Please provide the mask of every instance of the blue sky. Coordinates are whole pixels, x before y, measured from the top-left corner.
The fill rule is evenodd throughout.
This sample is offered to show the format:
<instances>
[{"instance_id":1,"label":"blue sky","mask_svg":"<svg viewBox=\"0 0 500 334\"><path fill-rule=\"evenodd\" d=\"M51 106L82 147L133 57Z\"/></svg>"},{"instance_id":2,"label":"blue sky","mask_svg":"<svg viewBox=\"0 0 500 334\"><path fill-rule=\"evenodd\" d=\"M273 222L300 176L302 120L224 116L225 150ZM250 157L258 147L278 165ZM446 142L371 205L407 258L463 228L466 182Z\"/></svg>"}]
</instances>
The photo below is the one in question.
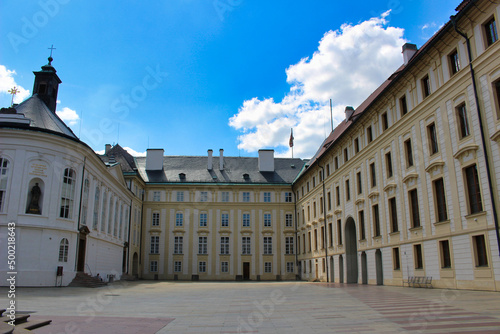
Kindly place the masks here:
<instances>
[{"instance_id":1,"label":"blue sky","mask_svg":"<svg viewBox=\"0 0 500 334\"><path fill-rule=\"evenodd\" d=\"M59 91L57 111L78 136L98 152L107 143L116 143L140 153L148 148L164 148L167 155L205 155L207 150L223 148L228 156L256 156L258 148L274 148L279 156L291 156L287 145L291 127L295 128L295 157L310 158L330 130L329 99L333 98L335 124L342 119L345 105L357 106L402 63L401 46L406 41L421 46L454 12L459 0L421 1L319 1L177 0L148 2L138 1L107 2L65 0L1 1L0 104L8 107L11 98L6 91L15 85L21 88L18 101L32 94L34 72L47 63L50 45L54 44L53 63L62 81Z\"/></svg>"}]
</instances>

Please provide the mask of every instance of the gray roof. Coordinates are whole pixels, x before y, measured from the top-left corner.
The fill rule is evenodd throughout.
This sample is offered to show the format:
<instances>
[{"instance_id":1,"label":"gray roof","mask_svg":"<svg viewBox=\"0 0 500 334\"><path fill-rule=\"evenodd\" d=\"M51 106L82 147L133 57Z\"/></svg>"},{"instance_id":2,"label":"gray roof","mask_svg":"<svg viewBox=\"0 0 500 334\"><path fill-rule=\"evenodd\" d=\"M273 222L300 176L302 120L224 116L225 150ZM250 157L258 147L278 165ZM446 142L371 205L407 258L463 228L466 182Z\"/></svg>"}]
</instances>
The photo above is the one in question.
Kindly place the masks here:
<instances>
[{"instance_id":1,"label":"gray roof","mask_svg":"<svg viewBox=\"0 0 500 334\"><path fill-rule=\"evenodd\" d=\"M99 156L103 162L109 165L116 163L120 164L123 172L128 173L132 172L136 172L137 168L135 162L134 157L130 154L118 144L114 145L107 153L103 155L99 155Z\"/></svg>"},{"instance_id":2,"label":"gray roof","mask_svg":"<svg viewBox=\"0 0 500 334\"><path fill-rule=\"evenodd\" d=\"M213 157L213 170L207 170L208 160L208 156L164 156L163 165L163 170L159 171L146 171L146 157L136 157L137 166L141 176L146 182L155 183L233 183L254 184L258 183L283 184L291 184L301 170L305 162L301 159L279 158L274 158L275 168L275 172L260 172L258 166L258 158L254 157L224 157L224 171L219 171L219 157ZM180 173L185 174L185 178L181 180ZM244 174L248 174L248 179L243 178Z\"/></svg>"},{"instance_id":3,"label":"gray roof","mask_svg":"<svg viewBox=\"0 0 500 334\"><path fill-rule=\"evenodd\" d=\"M25 118L30 120L29 128L46 130L67 136L77 140L79 139L75 135L56 114L49 110L45 103L36 95L34 95L15 107L17 114L22 114Z\"/></svg>"}]
</instances>

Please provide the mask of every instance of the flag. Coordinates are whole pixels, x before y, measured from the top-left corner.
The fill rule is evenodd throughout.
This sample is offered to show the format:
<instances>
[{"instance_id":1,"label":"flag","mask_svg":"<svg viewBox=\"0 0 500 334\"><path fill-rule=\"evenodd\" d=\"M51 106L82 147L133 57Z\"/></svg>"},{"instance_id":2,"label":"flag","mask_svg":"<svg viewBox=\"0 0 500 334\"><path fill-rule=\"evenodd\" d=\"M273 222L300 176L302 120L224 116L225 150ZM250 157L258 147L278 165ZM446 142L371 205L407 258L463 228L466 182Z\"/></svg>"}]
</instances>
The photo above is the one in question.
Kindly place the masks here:
<instances>
[{"instance_id":1,"label":"flag","mask_svg":"<svg viewBox=\"0 0 500 334\"><path fill-rule=\"evenodd\" d=\"M294 146L294 142L293 144L294 139L293 132L293 127L291 130L291 133L289 141L289 146L292 147Z\"/></svg>"}]
</instances>

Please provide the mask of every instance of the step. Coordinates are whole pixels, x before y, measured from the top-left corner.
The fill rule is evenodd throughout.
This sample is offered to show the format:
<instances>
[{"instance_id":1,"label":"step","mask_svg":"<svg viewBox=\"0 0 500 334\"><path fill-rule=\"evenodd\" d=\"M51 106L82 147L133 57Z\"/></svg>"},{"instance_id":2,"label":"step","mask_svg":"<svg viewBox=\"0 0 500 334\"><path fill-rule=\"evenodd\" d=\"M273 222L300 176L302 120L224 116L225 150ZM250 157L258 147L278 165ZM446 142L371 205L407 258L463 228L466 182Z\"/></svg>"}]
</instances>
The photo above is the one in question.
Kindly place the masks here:
<instances>
[{"instance_id":1,"label":"step","mask_svg":"<svg viewBox=\"0 0 500 334\"><path fill-rule=\"evenodd\" d=\"M15 327L10 325L6 322L2 322L4 321L0 322L0 334L10 334L14 332ZM0 319L3 320L3 318Z\"/></svg>"},{"instance_id":2,"label":"step","mask_svg":"<svg viewBox=\"0 0 500 334\"><path fill-rule=\"evenodd\" d=\"M23 323L15 326L17 327L15 328L20 328L32 331L33 330L41 327L46 326L50 324L52 320L37 319L35 320L31 320L28 322Z\"/></svg>"},{"instance_id":3,"label":"step","mask_svg":"<svg viewBox=\"0 0 500 334\"><path fill-rule=\"evenodd\" d=\"M31 315L25 314L27 315L22 315L16 314L14 319L14 323L16 326L20 324L25 323L30 316ZM7 322L11 321L10 318L4 317L0 318L5 322Z\"/></svg>"}]
</instances>

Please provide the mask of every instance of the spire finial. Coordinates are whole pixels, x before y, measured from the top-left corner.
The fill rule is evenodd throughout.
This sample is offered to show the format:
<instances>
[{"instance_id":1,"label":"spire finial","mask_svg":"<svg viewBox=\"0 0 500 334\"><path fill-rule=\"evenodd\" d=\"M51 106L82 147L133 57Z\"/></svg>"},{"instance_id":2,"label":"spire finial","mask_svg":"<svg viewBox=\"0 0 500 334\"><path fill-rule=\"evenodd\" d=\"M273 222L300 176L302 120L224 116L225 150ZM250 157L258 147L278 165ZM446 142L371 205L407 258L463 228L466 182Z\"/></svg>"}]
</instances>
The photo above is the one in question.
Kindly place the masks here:
<instances>
[{"instance_id":1,"label":"spire finial","mask_svg":"<svg viewBox=\"0 0 500 334\"><path fill-rule=\"evenodd\" d=\"M49 60L49 64L47 65L51 65L52 60L53 62L52 54L53 50L57 49L53 47L53 43L50 48L47 48L51 50L50 53L50 55L48 59Z\"/></svg>"}]
</instances>

